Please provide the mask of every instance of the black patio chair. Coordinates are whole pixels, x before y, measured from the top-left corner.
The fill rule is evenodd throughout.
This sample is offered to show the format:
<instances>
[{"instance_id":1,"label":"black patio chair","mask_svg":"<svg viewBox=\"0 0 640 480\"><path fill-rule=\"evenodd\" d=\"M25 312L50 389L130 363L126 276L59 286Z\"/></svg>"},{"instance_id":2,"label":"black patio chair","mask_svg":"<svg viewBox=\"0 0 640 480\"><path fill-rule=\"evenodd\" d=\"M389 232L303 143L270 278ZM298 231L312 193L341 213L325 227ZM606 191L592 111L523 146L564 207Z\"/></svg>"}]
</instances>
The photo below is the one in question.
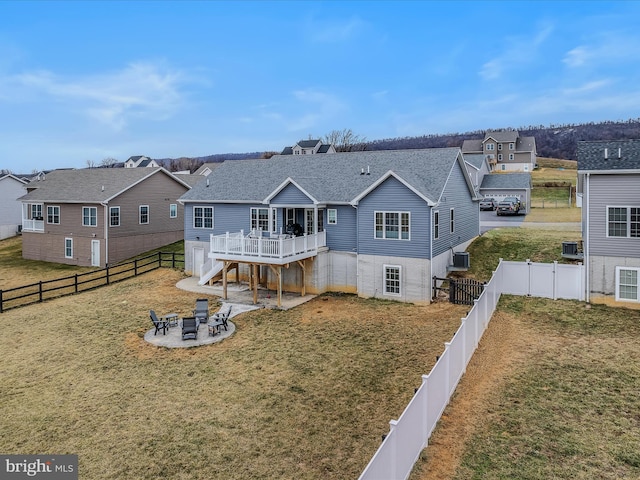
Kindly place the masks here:
<instances>
[{"instance_id":1,"label":"black patio chair","mask_svg":"<svg viewBox=\"0 0 640 480\"><path fill-rule=\"evenodd\" d=\"M209 317L209 312L208 299L196 299L196 307L193 311L194 317L198 319L199 323L198 325L203 323L207 324Z\"/></svg>"},{"instance_id":2,"label":"black patio chair","mask_svg":"<svg viewBox=\"0 0 640 480\"><path fill-rule=\"evenodd\" d=\"M228 320L233 306L229 306L229 309L225 312L220 312L220 311L213 315L212 320L209 324L219 329L222 325L227 332L228 330Z\"/></svg>"},{"instance_id":3,"label":"black patio chair","mask_svg":"<svg viewBox=\"0 0 640 480\"><path fill-rule=\"evenodd\" d=\"M182 339L184 340L188 338L197 339L198 327L198 322L196 317L186 317L182 319Z\"/></svg>"},{"instance_id":4,"label":"black patio chair","mask_svg":"<svg viewBox=\"0 0 640 480\"><path fill-rule=\"evenodd\" d=\"M150 310L150 316L151 320L155 327L154 335L155 335L160 331L162 331L163 335L167 333L166 332L169 327L169 322L164 320L159 320L154 310Z\"/></svg>"}]
</instances>

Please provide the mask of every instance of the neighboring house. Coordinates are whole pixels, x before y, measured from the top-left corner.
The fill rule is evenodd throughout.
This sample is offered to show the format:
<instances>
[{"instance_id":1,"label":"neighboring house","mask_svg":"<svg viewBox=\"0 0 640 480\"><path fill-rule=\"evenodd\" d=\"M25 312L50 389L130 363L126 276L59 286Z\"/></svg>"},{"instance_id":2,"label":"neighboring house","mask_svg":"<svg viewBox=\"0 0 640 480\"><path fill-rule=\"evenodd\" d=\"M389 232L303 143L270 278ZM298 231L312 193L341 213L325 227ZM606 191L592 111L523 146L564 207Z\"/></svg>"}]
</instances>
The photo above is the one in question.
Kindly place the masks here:
<instances>
[{"instance_id":1,"label":"neighboring house","mask_svg":"<svg viewBox=\"0 0 640 480\"><path fill-rule=\"evenodd\" d=\"M520 136L518 131L514 130L503 130L499 131L487 131L483 139L474 139L464 140L462 150L464 154L482 154L486 156L492 171L513 172L513 171L528 172L532 171L536 164L537 153L536 148L535 137L530 137Z\"/></svg>"},{"instance_id":2,"label":"neighboring house","mask_svg":"<svg viewBox=\"0 0 640 480\"><path fill-rule=\"evenodd\" d=\"M272 289L316 293L339 291L410 302L430 302L434 295L432 278L446 276L448 267L453 266L453 253L463 251L479 233L479 213L478 200L459 148L355 152L299 157L280 155L267 160L250 160L223 163L212 175L181 197L180 202L185 205L185 270L199 276L202 271L201 283L215 273L221 272L225 285L227 271L235 268L241 278L251 277L255 293L258 281ZM290 237L287 232L303 234Z\"/></svg>"},{"instance_id":3,"label":"neighboring house","mask_svg":"<svg viewBox=\"0 0 640 480\"><path fill-rule=\"evenodd\" d=\"M21 221L21 202L17 199L25 193L24 187L28 182L12 174L0 174L0 239L11 237L16 235Z\"/></svg>"},{"instance_id":4,"label":"neighboring house","mask_svg":"<svg viewBox=\"0 0 640 480\"><path fill-rule=\"evenodd\" d=\"M124 162L124 168L135 168L152 167L156 168L160 166L156 161L145 156L131 156L128 160Z\"/></svg>"},{"instance_id":5,"label":"neighboring house","mask_svg":"<svg viewBox=\"0 0 640 480\"><path fill-rule=\"evenodd\" d=\"M281 153L281 155L296 155L313 154L332 153L336 153L334 146L330 144L323 144L321 140L310 140L302 140L292 147L286 147Z\"/></svg>"},{"instance_id":6,"label":"neighboring house","mask_svg":"<svg viewBox=\"0 0 640 480\"><path fill-rule=\"evenodd\" d=\"M489 173L491 169L486 156L482 154L463 154L466 167L475 188L477 192L482 182L483 177Z\"/></svg>"},{"instance_id":7,"label":"neighboring house","mask_svg":"<svg viewBox=\"0 0 640 480\"><path fill-rule=\"evenodd\" d=\"M188 183L162 168L100 169L54 170L41 179L33 181L26 186L28 193L19 199L22 203L23 258L84 266L103 266L116 263L144 252L183 239L184 228L183 207L176 200L190 188Z\"/></svg>"},{"instance_id":8,"label":"neighboring house","mask_svg":"<svg viewBox=\"0 0 640 480\"><path fill-rule=\"evenodd\" d=\"M220 166L224 162L208 162L210 163L205 163L197 169L193 174L207 176L211 174L214 170Z\"/></svg>"},{"instance_id":9,"label":"neighboring house","mask_svg":"<svg viewBox=\"0 0 640 480\"><path fill-rule=\"evenodd\" d=\"M507 174L495 173L484 176L480 187L479 192L484 198L493 198L500 201L507 197L517 197L525 207L524 213L530 212L532 182L530 173L509 173Z\"/></svg>"},{"instance_id":10,"label":"neighboring house","mask_svg":"<svg viewBox=\"0 0 640 480\"><path fill-rule=\"evenodd\" d=\"M588 302L608 297L623 302L640 302L640 140L610 141L578 142L577 154L578 160L578 189L583 193L582 212L582 233L584 260L586 271L586 297Z\"/></svg>"}]
</instances>

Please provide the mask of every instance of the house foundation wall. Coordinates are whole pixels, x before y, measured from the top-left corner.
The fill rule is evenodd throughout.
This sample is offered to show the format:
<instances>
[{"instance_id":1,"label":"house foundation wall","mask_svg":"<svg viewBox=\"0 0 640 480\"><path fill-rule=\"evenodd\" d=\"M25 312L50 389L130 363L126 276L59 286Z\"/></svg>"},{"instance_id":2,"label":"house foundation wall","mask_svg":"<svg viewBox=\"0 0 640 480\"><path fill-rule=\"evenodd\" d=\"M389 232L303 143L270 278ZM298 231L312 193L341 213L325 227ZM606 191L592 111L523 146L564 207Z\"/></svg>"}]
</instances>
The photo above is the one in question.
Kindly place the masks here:
<instances>
[{"instance_id":1,"label":"house foundation wall","mask_svg":"<svg viewBox=\"0 0 640 480\"><path fill-rule=\"evenodd\" d=\"M598 256L590 255L588 268L589 272L590 289L589 296L591 300L598 301L599 298L611 297L615 300L615 291L616 283L615 272L616 266L632 267L636 267L640 268L640 258L624 257Z\"/></svg>"},{"instance_id":2,"label":"house foundation wall","mask_svg":"<svg viewBox=\"0 0 640 480\"><path fill-rule=\"evenodd\" d=\"M386 256L358 255L358 296L366 298L381 298L398 301L429 304L431 300L430 262L426 259ZM385 294L385 265L400 267L400 294Z\"/></svg>"}]
</instances>

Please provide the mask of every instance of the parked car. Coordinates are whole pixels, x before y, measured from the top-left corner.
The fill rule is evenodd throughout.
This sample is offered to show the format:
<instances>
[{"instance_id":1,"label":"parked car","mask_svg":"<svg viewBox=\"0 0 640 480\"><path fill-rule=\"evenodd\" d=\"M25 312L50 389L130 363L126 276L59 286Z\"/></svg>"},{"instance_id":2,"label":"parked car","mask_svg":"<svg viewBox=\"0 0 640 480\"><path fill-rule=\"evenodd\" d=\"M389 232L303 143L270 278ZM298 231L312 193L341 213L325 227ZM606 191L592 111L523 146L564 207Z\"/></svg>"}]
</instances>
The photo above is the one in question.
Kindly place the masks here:
<instances>
[{"instance_id":1,"label":"parked car","mask_svg":"<svg viewBox=\"0 0 640 480\"><path fill-rule=\"evenodd\" d=\"M492 211L496 209L498 205L498 201L493 198L483 198L485 199L481 200L479 204L480 210L492 210Z\"/></svg>"},{"instance_id":2,"label":"parked car","mask_svg":"<svg viewBox=\"0 0 640 480\"><path fill-rule=\"evenodd\" d=\"M518 215L521 207L520 201L515 197L507 197L499 202L496 211L496 215Z\"/></svg>"}]
</instances>

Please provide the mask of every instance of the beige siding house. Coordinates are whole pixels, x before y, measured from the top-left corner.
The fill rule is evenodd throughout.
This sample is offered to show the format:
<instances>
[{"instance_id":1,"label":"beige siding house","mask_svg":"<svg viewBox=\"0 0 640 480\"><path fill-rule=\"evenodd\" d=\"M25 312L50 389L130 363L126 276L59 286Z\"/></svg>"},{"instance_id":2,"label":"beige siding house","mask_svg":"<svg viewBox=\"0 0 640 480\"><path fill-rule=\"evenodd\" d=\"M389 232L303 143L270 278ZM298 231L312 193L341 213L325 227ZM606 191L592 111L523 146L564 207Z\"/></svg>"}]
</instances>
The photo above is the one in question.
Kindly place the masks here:
<instances>
[{"instance_id":1,"label":"beige siding house","mask_svg":"<svg viewBox=\"0 0 640 480\"><path fill-rule=\"evenodd\" d=\"M519 132L515 130L502 130L498 131L487 131L483 139L470 139L463 142L462 148L463 154L482 154L486 157L493 172L531 172L534 168L537 160L537 155L535 137L520 136Z\"/></svg>"},{"instance_id":2,"label":"beige siding house","mask_svg":"<svg viewBox=\"0 0 640 480\"><path fill-rule=\"evenodd\" d=\"M0 239L11 237L16 235L20 224L21 216L21 207L19 199L24 193L24 187L27 181L8 173L4 174L0 173Z\"/></svg>"},{"instance_id":3,"label":"beige siding house","mask_svg":"<svg viewBox=\"0 0 640 480\"><path fill-rule=\"evenodd\" d=\"M104 266L108 264L114 264L143 252L183 239L184 235L183 207L176 200L190 188L188 183L162 168L124 168L110 169L56 170L27 185L27 194L21 197L22 209L23 258L84 266Z\"/></svg>"}]
</instances>

